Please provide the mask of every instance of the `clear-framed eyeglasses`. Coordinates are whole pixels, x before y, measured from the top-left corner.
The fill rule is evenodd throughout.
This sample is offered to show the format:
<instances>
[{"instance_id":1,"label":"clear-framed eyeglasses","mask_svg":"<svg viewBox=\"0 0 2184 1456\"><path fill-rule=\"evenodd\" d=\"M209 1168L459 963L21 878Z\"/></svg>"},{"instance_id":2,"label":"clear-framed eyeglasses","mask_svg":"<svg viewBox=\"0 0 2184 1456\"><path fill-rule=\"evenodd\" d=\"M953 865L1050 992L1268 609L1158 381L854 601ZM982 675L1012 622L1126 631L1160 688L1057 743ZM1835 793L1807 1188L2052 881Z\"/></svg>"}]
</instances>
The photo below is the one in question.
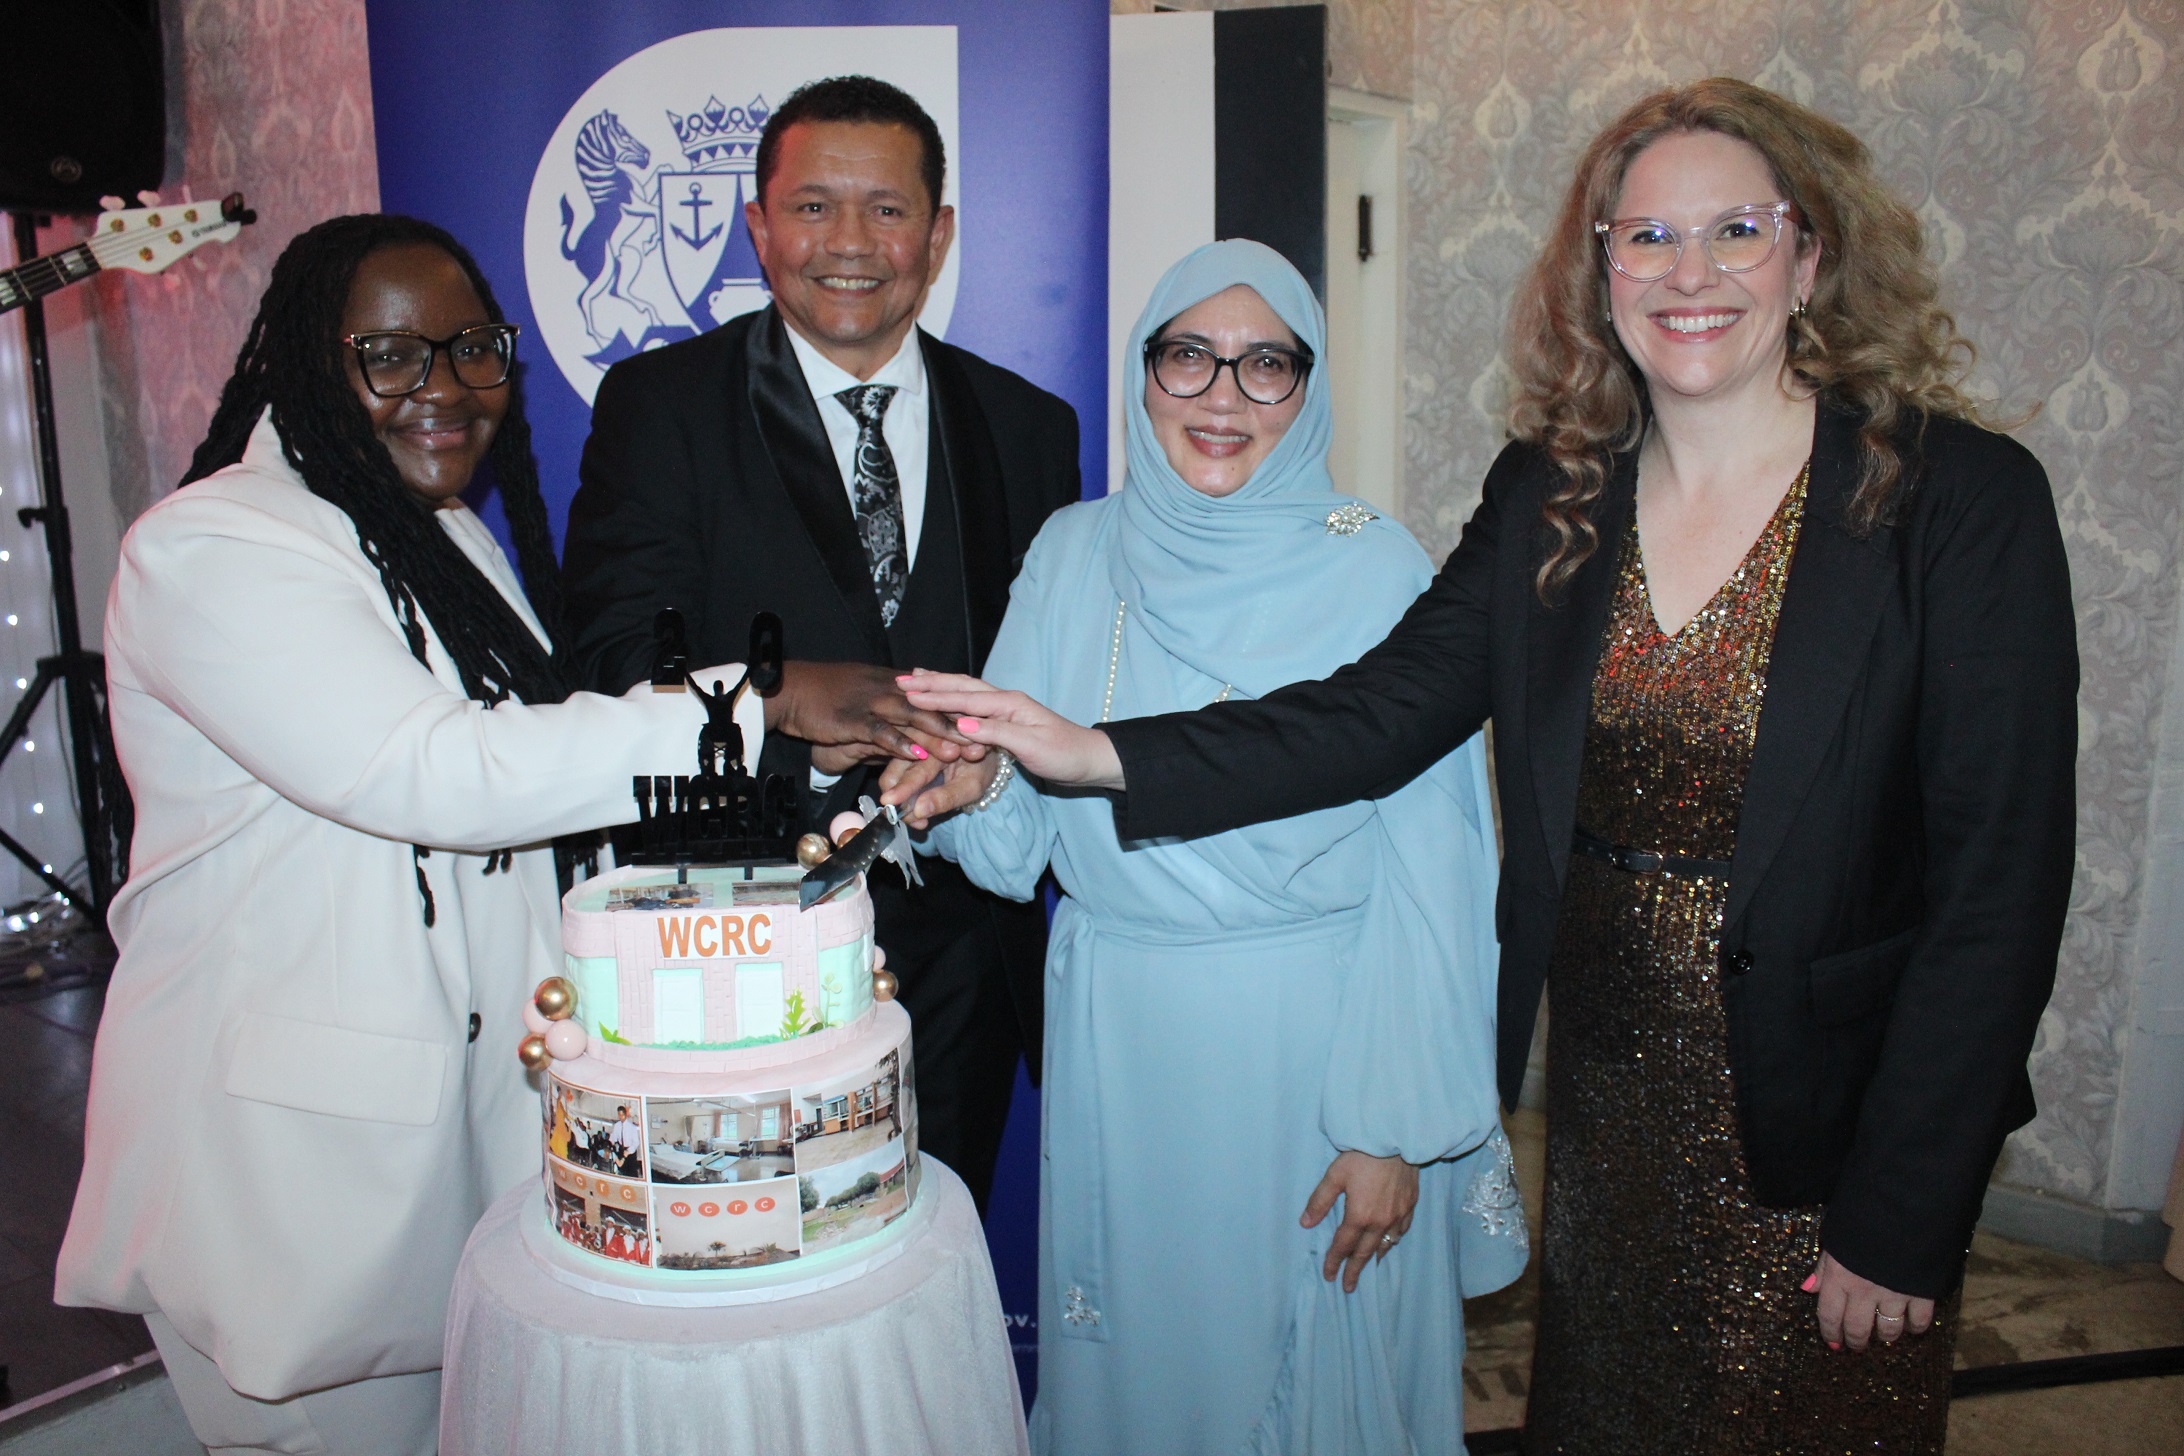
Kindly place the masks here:
<instances>
[{"instance_id":1,"label":"clear-framed eyeglasses","mask_svg":"<svg viewBox=\"0 0 2184 1456\"><path fill-rule=\"evenodd\" d=\"M1662 220L1642 218L1596 221L1592 227L1602 242L1609 264L1632 282L1653 282L1669 275L1677 265L1688 237L1697 237L1712 264L1724 273L1742 273L1761 267L1771 258L1779 243L1787 220L1794 226L1795 205L1785 201L1732 208L1689 236Z\"/></svg>"},{"instance_id":2,"label":"clear-framed eyeglasses","mask_svg":"<svg viewBox=\"0 0 2184 1456\"><path fill-rule=\"evenodd\" d=\"M342 341L354 349L365 384L375 397L401 398L425 386L437 352L445 352L457 380L470 389L490 389L505 384L512 369L519 326L511 322L473 326L440 341L412 331L390 330L343 335Z\"/></svg>"},{"instance_id":3,"label":"clear-framed eyeglasses","mask_svg":"<svg viewBox=\"0 0 2184 1456\"><path fill-rule=\"evenodd\" d=\"M1240 391L1250 401L1266 405L1281 404L1295 392L1314 362L1311 354L1277 346L1260 347L1236 358L1223 358L1201 343L1185 339L1149 340L1144 351L1147 366L1159 388L1174 398L1195 398L1211 389L1222 367L1229 367Z\"/></svg>"}]
</instances>

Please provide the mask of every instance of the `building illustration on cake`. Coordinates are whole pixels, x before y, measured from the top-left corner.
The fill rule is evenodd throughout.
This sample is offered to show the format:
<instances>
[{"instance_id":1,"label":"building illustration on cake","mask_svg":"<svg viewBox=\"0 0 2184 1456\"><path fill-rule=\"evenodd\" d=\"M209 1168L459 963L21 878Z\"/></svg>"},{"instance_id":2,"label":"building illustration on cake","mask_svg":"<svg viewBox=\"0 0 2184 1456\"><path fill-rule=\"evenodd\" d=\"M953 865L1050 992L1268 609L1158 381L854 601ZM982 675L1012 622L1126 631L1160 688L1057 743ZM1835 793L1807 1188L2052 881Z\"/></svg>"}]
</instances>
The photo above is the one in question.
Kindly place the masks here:
<instances>
[{"instance_id":1,"label":"building illustration on cake","mask_svg":"<svg viewBox=\"0 0 2184 1456\"><path fill-rule=\"evenodd\" d=\"M579 884L563 899L566 975L545 982L527 1011L543 1085L547 1223L565 1244L601 1259L675 1275L760 1269L850 1247L881 1233L912 1207L918 1182L908 1016L881 993L892 992L872 935L872 907L862 879L806 910L797 905L798 865L623 867Z\"/></svg>"}]
</instances>

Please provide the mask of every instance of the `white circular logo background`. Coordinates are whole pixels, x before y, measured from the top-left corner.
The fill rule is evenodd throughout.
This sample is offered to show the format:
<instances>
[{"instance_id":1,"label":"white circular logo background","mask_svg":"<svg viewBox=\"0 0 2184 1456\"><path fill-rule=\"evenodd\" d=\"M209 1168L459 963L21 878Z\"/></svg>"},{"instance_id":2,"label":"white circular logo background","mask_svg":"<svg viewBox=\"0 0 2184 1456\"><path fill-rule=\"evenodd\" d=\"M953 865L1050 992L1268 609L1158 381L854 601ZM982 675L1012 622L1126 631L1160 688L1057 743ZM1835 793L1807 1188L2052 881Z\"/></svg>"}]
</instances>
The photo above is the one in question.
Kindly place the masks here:
<instances>
[{"instance_id":1,"label":"white circular logo background","mask_svg":"<svg viewBox=\"0 0 2184 1456\"><path fill-rule=\"evenodd\" d=\"M863 74L890 82L917 98L941 131L949 162L943 201L957 207L956 242L928 293L919 322L936 336L944 336L956 295L964 226L957 170L959 147L955 27L949 26L713 28L673 37L629 56L599 77L566 113L538 162L525 212L525 279L540 334L563 375L588 405L608 366L639 351L695 335L769 302L741 213L753 193L756 145L766 116L799 85L825 76Z\"/></svg>"}]
</instances>

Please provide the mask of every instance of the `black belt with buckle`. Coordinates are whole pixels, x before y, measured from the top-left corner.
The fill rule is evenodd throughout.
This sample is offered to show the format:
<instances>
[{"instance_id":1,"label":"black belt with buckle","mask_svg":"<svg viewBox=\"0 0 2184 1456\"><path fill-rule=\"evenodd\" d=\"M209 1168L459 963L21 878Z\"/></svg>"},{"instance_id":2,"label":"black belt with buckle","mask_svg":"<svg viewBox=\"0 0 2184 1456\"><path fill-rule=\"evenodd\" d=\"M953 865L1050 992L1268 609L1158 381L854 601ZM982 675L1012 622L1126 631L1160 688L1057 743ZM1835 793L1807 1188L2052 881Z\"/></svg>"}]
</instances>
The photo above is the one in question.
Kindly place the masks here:
<instances>
[{"instance_id":1,"label":"black belt with buckle","mask_svg":"<svg viewBox=\"0 0 2184 1456\"><path fill-rule=\"evenodd\" d=\"M1647 874L1660 872L1728 879L1731 867L1730 862L1640 850L1610 843L1578 827L1574 832L1572 846L1575 852L1604 861L1628 873Z\"/></svg>"}]
</instances>

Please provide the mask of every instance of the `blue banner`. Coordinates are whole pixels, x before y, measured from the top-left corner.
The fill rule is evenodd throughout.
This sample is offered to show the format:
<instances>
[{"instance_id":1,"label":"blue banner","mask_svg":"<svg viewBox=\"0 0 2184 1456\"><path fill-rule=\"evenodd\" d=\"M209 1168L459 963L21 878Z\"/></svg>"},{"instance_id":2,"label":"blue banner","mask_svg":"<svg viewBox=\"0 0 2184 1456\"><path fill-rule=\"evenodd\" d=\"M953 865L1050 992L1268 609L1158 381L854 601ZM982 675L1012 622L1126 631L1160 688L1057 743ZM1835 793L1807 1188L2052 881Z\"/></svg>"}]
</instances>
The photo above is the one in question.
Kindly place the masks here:
<instances>
[{"instance_id":1,"label":"blue banner","mask_svg":"<svg viewBox=\"0 0 2184 1456\"><path fill-rule=\"evenodd\" d=\"M524 325L525 386L543 484L558 539L588 424L589 401L606 364L648 344L697 332L766 301L739 215L764 115L802 81L854 71L878 76L909 89L939 122L949 151L946 201L957 208L957 242L920 319L926 328L1068 399L1082 421L1084 479L1096 495L1105 479L1107 106L1107 4L1084 0L620 0L610 7L582 0L367 0L381 206L446 225L475 253L511 318Z\"/></svg>"},{"instance_id":2,"label":"blue banner","mask_svg":"<svg viewBox=\"0 0 2184 1456\"><path fill-rule=\"evenodd\" d=\"M957 243L920 316L924 327L1059 394L1078 410L1087 491L1105 488L1108 0L668 0L366 0L382 207L441 223L472 249L511 318L523 325L524 386L545 495L559 540L599 377L619 357L704 330L767 301L742 218L765 116L800 83L832 74L869 73L905 88L936 118L949 154L945 200L957 209ZM987 1229L1028 1399L1034 1380L1038 1098L1020 1082ZM497 502L488 495L479 512L504 536Z\"/></svg>"}]
</instances>

